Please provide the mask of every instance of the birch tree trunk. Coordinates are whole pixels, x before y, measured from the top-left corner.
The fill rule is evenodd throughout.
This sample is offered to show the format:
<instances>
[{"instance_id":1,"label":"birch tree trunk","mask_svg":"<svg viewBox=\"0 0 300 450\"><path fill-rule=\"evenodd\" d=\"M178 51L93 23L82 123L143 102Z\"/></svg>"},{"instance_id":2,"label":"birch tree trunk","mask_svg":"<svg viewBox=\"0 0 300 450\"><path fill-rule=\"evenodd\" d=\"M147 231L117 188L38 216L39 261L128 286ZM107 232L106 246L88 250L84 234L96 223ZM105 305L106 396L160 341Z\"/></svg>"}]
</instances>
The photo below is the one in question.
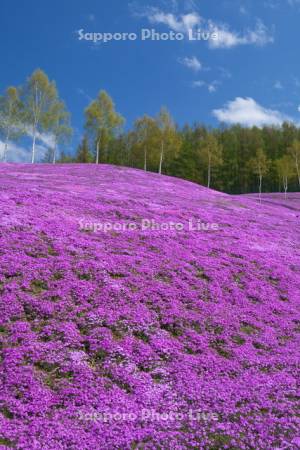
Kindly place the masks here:
<instances>
[{"instance_id":1,"label":"birch tree trunk","mask_svg":"<svg viewBox=\"0 0 300 450\"><path fill-rule=\"evenodd\" d=\"M162 172L162 166L164 154L164 141L162 141L161 146L160 158L159 167L159 174L163 173Z\"/></svg>"},{"instance_id":2,"label":"birch tree trunk","mask_svg":"<svg viewBox=\"0 0 300 450\"><path fill-rule=\"evenodd\" d=\"M33 164L35 160L35 152L36 136L36 127L34 127L33 135L32 150L32 158L31 163Z\"/></svg>"},{"instance_id":3,"label":"birch tree trunk","mask_svg":"<svg viewBox=\"0 0 300 450\"><path fill-rule=\"evenodd\" d=\"M53 159L52 163L55 164L56 162L57 145L57 142L55 141L53 153Z\"/></svg>"},{"instance_id":4,"label":"birch tree trunk","mask_svg":"<svg viewBox=\"0 0 300 450\"><path fill-rule=\"evenodd\" d=\"M7 129L5 141L4 148L3 157L3 161L6 162L7 155L8 151L8 146L11 133L12 125L12 107L11 102L9 106L8 120L7 125Z\"/></svg>"},{"instance_id":5,"label":"birch tree trunk","mask_svg":"<svg viewBox=\"0 0 300 450\"><path fill-rule=\"evenodd\" d=\"M100 142L99 138L97 141L96 148L96 164L99 164L99 148L100 144L99 140Z\"/></svg>"},{"instance_id":6,"label":"birch tree trunk","mask_svg":"<svg viewBox=\"0 0 300 450\"><path fill-rule=\"evenodd\" d=\"M288 185L288 181L287 177L284 177L283 184L284 182L284 189L285 195L285 199L287 199L287 193Z\"/></svg>"},{"instance_id":7,"label":"birch tree trunk","mask_svg":"<svg viewBox=\"0 0 300 450\"><path fill-rule=\"evenodd\" d=\"M38 88L36 83L35 86L35 100L33 112L34 117L33 130L32 154L32 165L35 161L35 153L36 139L37 131L39 123L41 110L41 105L42 101L41 97L42 95L40 91L38 91Z\"/></svg>"},{"instance_id":8,"label":"birch tree trunk","mask_svg":"<svg viewBox=\"0 0 300 450\"><path fill-rule=\"evenodd\" d=\"M8 130L6 136L4 147L3 158L3 162L6 162L8 150L8 146L10 134L10 130Z\"/></svg>"}]
</instances>

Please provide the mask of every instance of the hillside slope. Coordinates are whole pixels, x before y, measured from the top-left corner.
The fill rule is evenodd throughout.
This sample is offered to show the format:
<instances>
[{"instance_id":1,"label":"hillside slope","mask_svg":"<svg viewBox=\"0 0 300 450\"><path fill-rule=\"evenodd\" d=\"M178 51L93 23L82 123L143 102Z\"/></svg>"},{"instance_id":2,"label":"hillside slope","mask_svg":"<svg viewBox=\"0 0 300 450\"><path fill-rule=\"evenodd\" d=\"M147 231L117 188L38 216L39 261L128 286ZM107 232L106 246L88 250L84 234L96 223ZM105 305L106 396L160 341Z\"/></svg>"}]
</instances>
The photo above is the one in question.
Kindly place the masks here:
<instances>
[{"instance_id":1,"label":"hillside slope","mask_svg":"<svg viewBox=\"0 0 300 450\"><path fill-rule=\"evenodd\" d=\"M1 348L0 423L2 429L1 448L45 449L296 449L300 446L299 413L300 286L300 194L292 194L286 202L282 196L264 196L261 206L253 196L232 197L180 180L129 169L89 165L0 165L0 282L1 304L0 329ZM155 220L155 229L141 229L142 220ZM181 230L172 229L171 222L176 223Z\"/></svg>"}]
</instances>

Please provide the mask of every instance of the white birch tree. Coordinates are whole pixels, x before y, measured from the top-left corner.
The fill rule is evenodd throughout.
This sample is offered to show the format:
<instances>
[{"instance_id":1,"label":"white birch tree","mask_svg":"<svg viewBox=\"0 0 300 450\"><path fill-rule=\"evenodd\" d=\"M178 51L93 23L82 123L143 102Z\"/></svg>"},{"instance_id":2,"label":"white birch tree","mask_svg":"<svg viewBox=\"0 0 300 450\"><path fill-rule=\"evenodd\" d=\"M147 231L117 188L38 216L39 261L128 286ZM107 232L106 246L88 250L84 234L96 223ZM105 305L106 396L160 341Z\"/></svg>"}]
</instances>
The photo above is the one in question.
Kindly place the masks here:
<instances>
[{"instance_id":1,"label":"white birch tree","mask_svg":"<svg viewBox=\"0 0 300 450\"><path fill-rule=\"evenodd\" d=\"M176 155L180 145L179 141L179 137L176 132L176 128L173 120L168 110L163 106L160 111L156 120L159 131L160 137L159 162L158 173L162 175L162 170L163 164L166 158L166 155L172 152L174 156Z\"/></svg>"},{"instance_id":2,"label":"white birch tree","mask_svg":"<svg viewBox=\"0 0 300 450\"><path fill-rule=\"evenodd\" d=\"M4 147L2 157L2 161L6 163L9 146L10 141L14 141L21 137L25 132L25 130L22 122L21 103L18 88L11 86L7 88L7 89L4 95L0 97L0 134L4 141Z\"/></svg>"},{"instance_id":3,"label":"white birch tree","mask_svg":"<svg viewBox=\"0 0 300 450\"><path fill-rule=\"evenodd\" d=\"M125 121L123 117L115 111L115 106L112 99L108 94L108 93L102 90L99 93L96 99L91 102L85 111L85 128L95 148L96 157L95 161L97 165L100 161L101 153L104 158L109 142L120 130Z\"/></svg>"},{"instance_id":4,"label":"white birch tree","mask_svg":"<svg viewBox=\"0 0 300 450\"><path fill-rule=\"evenodd\" d=\"M143 165L144 171L148 171L148 161L152 156L153 151L152 151L155 144L155 138L157 142L158 132L157 125L155 119L146 115L142 116L144 117L139 118L135 121L134 128L134 135L136 139L136 143L138 147L139 152L143 152Z\"/></svg>"},{"instance_id":5,"label":"white birch tree","mask_svg":"<svg viewBox=\"0 0 300 450\"><path fill-rule=\"evenodd\" d=\"M53 141L52 158L52 163L55 164L57 159L58 147L59 145L67 142L70 138L72 134L72 129L70 125L70 115L66 108L65 104L62 100L57 99L49 110L48 117L45 121L46 128L50 133L52 137Z\"/></svg>"},{"instance_id":6,"label":"white birch tree","mask_svg":"<svg viewBox=\"0 0 300 450\"><path fill-rule=\"evenodd\" d=\"M284 192L285 194L285 200L287 197L288 185L289 181L294 175L293 162L292 158L288 155L284 155L283 157L276 161L277 171L279 177L282 183Z\"/></svg>"},{"instance_id":7,"label":"white birch tree","mask_svg":"<svg viewBox=\"0 0 300 450\"><path fill-rule=\"evenodd\" d=\"M269 169L270 164L265 153L262 148L258 148L255 157L250 160L249 163L249 167L252 172L256 175L258 176L259 184L259 199L261 203L262 185L263 177L266 175Z\"/></svg>"},{"instance_id":8,"label":"white birch tree","mask_svg":"<svg viewBox=\"0 0 300 450\"><path fill-rule=\"evenodd\" d=\"M35 163L36 151L36 141L43 132L49 132L48 127L51 122L50 117L50 110L54 111L53 106L57 101L58 97L56 86L54 82L50 82L46 74L41 69L36 69L27 81L23 89L23 96L22 94L24 109L24 114L25 122L28 128L28 132L32 137L31 163Z\"/></svg>"},{"instance_id":9,"label":"white birch tree","mask_svg":"<svg viewBox=\"0 0 300 450\"><path fill-rule=\"evenodd\" d=\"M222 164L222 146L218 142L217 138L213 134L209 133L201 142L201 144L199 148L200 158L203 161L207 168L207 186L209 189L211 185L212 169L214 167L216 167Z\"/></svg>"}]
</instances>

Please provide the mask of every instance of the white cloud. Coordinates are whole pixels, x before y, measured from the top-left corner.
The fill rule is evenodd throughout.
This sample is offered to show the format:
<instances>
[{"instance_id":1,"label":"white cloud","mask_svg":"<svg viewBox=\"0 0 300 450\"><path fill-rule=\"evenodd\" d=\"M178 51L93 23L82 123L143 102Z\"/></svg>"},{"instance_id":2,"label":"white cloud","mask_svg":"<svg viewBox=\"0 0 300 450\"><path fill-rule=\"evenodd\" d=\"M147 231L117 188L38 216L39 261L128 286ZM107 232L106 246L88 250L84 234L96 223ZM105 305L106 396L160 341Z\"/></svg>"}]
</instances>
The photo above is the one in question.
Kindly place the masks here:
<instances>
[{"instance_id":1,"label":"white cloud","mask_svg":"<svg viewBox=\"0 0 300 450\"><path fill-rule=\"evenodd\" d=\"M241 5L239 9L241 15L248 15L249 13L247 9L244 5Z\"/></svg>"},{"instance_id":2,"label":"white cloud","mask_svg":"<svg viewBox=\"0 0 300 450\"><path fill-rule=\"evenodd\" d=\"M297 109L298 109L299 113L300 111L300 104Z\"/></svg>"},{"instance_id":3,"label":"white cloud","mask_svg":"<svg viewBox=\"0 0 300 450\"><path fill-rule=\"evenodd\" d=\"M132 5L134 13L137 17L146 17L151 24L159 24L164 25L176 32L188 34L190 30L201 29L202 32L218 33L218 39L210 39L209 44L210 48L232 48L241 45L251 45L262 46L274 42L273 32L266 27L261 20L257 20L256 24L254 29L248 29L241 33L231 30L227 24L221 24L209 19L202 18L197 12L190 12L186 14L179 15L172 12L165 12L160 9L155 7L142 8Z\"/></svg>"},{"instance_id":4,"label":"white cloud","mask_svg":"<svg viewBox=\"0 0 300 450\"><path fill-rule=\"evenodd\" d=\"M197 72L203 69L202 63L199 61L197 57L194 56L190 58L188 57L178 59L179 62L188 68Z\"/></svg>"},{"instance_id":5,"label":"white cloud","mask_svg":"<svg viewBox=\"0 0 300 450\"><path fill-rule=\"evenodd\" d=\"M236 33L229 30L227 25L219 26L215 24L212 22L210 22L210 27L213 32L217 33L218 37L218 39L209 42L209 46L212 48L231 48L244 43L243 39Z\"/></svg>"},{"instance_id":6,"label":"white cloud","mask_svg":"<svg viewBox=\"0 0 300 450\"><path fill-rule=\"evenodd\" d=\"M283 87L282 83L278 80L274 83L274 89L281 90L283 89Z\"/></svg>"},{"instance_id":7,"label":"white cloud","mask_svg":"<svg viewBox=\"0 0 300 450\"><path fill-rule=\"evenodd\" d=\"M187 10L192 10L194 11L198 9L197 0L184 0L184 8Z\"/></svg>"},{"instance_id":8,"label":"white cloud","mask_svg":"<svg viewBox=\"0 0 300 450\"><path fill-rule=\"evenodd\" d=\"M299 6L300 4L300 0L287 0L288 4L291 6Z\"/></svg>"},{"instance_id":9,"label":"white cloud","mask_svg":"<svg viewBox=\"0 0 300 450\"><path fill-rule=\"evenodd\" d=\"M31 148L13 142L9 142L7 156L6 155L7 162L26 163L31 162ZM46 154L48 148L44 145L36 144L36 157L37 161L42 161ZM4 150L4 142L0 140L0 158L2 159L3 154Z\"/></svg>"},{"instance_id":10,"label":"white cloud","mask_svg":"<svg viewBox=\"0 0 300 450\"><path fill-rule=\"evenodd\" d=\"M221 77L225 79L229 79L232 78L232 73L227 69L223 67L218 67L218 69L220 72Z\"/></svg>"},{"instance_id":11,"label":"white cloud","mask_svg":"<svg viewBox=\"0 0 300 450\"><path fill-rule=\"evenodd\" d=\"M269 8L274 10L275 9L279 8L279 4L278 1L274 0L265 0L263 3L264 7Z\"/></svg>"},{"instance_id":12,"label":"white cloud","mask_svg":"<svg viewBox=\"0 0 300 450\"><path fill-rule=\"evenodd\" d=\"M193 82L193 86L197 87L201 87L206 86L206 82L202 80L198 80Z\"/></svg>"},{"instance_id":13,"label":"white cloud","mask_svg":"<svg viewBox=\"0 0 300 450\"><path fill-rule=\"evenodd\" d=\"M209 28L212 32L216 32L218 35L218 39L209 41L210 48L231 48L235 47L239 45L250 45L263 46L269 43L274 43L274 38L273 33L261 22L263 21L258 20L254 29L248 29L242 34L229 29L228 25L224 24L220 25L217 24L212 21L209 21Z\"/></svg>"},{"instance_id":14,"label":"white cloud","mask_svg":"<svg viewBox=\"0 0 300 450\"><path fill-rule=\"evenodd\" d=\"M22 139L20 144L13 142L9 142L8 147L8 152L6 158L8 162L31 162L31 144L32 132L28 129L26 129L27 138ZM38 133L36 138L37 140L35 149L36 153L36 161L42 161L45 156L48 149L54 147L54 139L53 135L44 133ZM0 159L2 159L4 151L5 146L4 142L0 139Z\"/></svg>"},{"instance_id":15,"label":"white cloud","mask_svg":"<svg viewBox=\"0 0 300 450\"><path fill-rule=\"evenodd\" d=\"M208 84L208 90L211 94L212 93L216 92L217 89L216 84L212 83L213 84Z\"/></svg>"},{"instance_id":16,"label":"white cloud","mask_svg":"<svg viewBox=\"0 0 300 450\"><path fill-rule=\"evenodd\" d=\"M193 82L193 86L196 87L206 87L209 93L213 93L216 92L218 87L221 83L220 81L216 80L215 80L210 83L206 82L203 80L198 80Z\"/></svg>"},{"instance_id":17,"label":"white cloud","mask_svg":"<svg viewBox=\"0 0 300 450\"><path fill-rule=\"evenodd\" d=\"M49 148L53 148L55 144L55 138L52 134L42 133L43 134L38 133L37 136L37 140L38 140L44 145Z\"/></svg>"},{"instance_id":18,"label":"white cloud","mask_svg":"<svg viewBox=\"0 0 300 450\"><path fill-rule=\"evenodd\" d=\"M77 88L77 93L83 97L90 102L92 101L92 97L87 93L86 92L85 90L81 88Z\"/></svg>"},{"instance_id":19,"label":"white cloud","mask_svg":"<svg viewBox=\"0 0 300 450\"><path fill-rule=\"evenodd\" d=\"M292 119L284 114L280 113L279 111L266 108L258 104L254 99L237 97L235 100L229 102L222 108L213 110L213 115L220 121L230 124L234 124L238 123L245 126L256 126L260 127L264 125L280 125L285 121L292 121Z\"/></svg>"},{"instance_id":20,"label":"white cloud","mask_svg":"<svg viewBox=\"0 0 300 450\"><path fill-rule=\"evenodd\" d=\"M294 76L293 79L294 84L296 88L300 88L300 80L299 78Z\"/></svg>"},{"instance_id":21,"label":"white cloud","mask_svg":"<svg viewBox=\"0 0 300 450\"><path fill-rule=\"evenodd\" d=\"M53 148L55 143L55 141L54 136L50 133L41 133L37 132L36 136L36 140L39 141L48 148ZM32 130L28 127L25 128L26 131L26 135L31 138L33 137L33 133Z\"/></svg>"},{"instance_id":22,"label":"white cloud","mask_svg":"<svg viewBox=\"0 0 300 450\"><path fill-rule=\"evenodd\" d=\"M273 9L277 9L281 7L282 5L283 7L286 6L282 3L284 3L290 6L291 7L299 7L300 5L300 0L265 0L263 3L263 5L267 8Z\"/></svg>"},{"instance_id":23,"label":"white cloud","mask_svg":"<svg viewBox=\"0 0 300 450\"><path fill-rule=\"evenodd\" d=\"M144 13L140 14L147 17L150 23L167 25L168 27L177 32L182 32L186 33L189 29L193 29L197 25L199 26L203 19L195 12L182 15L178 16L172 13L166 13L156 8L148 8Z\"/></svg>"}]
</instances>

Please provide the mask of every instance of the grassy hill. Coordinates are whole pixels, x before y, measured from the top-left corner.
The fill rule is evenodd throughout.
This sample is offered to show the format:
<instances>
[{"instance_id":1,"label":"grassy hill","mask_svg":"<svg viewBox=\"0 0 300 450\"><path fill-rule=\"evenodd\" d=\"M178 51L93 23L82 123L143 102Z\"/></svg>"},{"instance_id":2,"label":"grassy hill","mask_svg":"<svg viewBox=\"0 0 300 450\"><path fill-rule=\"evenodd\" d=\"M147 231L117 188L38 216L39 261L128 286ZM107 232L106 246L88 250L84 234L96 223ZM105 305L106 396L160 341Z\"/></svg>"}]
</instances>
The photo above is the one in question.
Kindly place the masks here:
<instances>
[{"instance_id":1,"label":"grassy hill","mask_svg":"<svg viewBox=\"0 0 300 450\"><path fill-rule=\"evenodd\" d=\"M300 194L290 194L286 201L282 195L264 195L261 205L255 196L229 196L181 180L140 171L101 165L7 165L0 166L0 288L1 300L0 331L2 375L0 379L0 424L2 429L1 448L34 449L280 449L296 449L300 446L299 413L300 285Z\"/></svg>"}]
</instances>

